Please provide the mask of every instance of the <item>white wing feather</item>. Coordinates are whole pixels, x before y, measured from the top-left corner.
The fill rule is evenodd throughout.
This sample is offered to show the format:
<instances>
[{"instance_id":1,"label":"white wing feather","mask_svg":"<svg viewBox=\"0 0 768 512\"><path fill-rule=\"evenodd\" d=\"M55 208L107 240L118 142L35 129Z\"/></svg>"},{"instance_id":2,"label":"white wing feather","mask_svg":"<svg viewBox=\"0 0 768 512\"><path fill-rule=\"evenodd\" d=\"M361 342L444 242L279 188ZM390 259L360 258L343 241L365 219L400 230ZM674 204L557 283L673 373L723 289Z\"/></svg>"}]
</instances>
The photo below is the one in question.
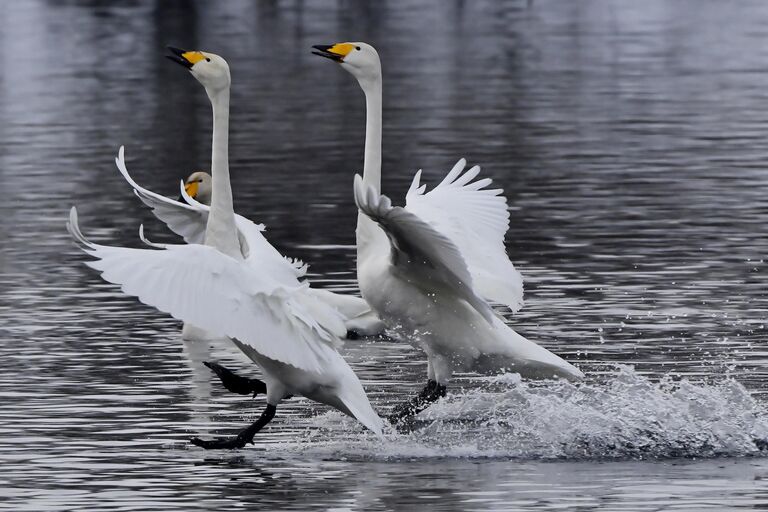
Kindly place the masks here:
<instances>
[{"instance_id":1,"label":"white wing feather","mask_svg":"<svg viewBox=\"0 0 768 512\"><path fill-rule=\"evenodd\" d=\"M359 297L354 296L350 294L335 293L325 289L314 288L310 288L310 292L318 299L327 303L342 314L346 318L351 319L371 312L371 308L365 300Z\"/></svg>"},{"instance_id":2,"label":"white wing feather","mask_svg":"<svg viewBox=\"0 0 768 512\"><path fill-rule=\"evenodd\" d=\"M475 294L471 275L459 250L452 241L415 215L402 207L393 207L389 198L380 194L372 187L365 187L360 176L356 174L354 184L354 199L360 211L379 224L389 238L392 251L392 265L400 271L410 275L413 280L440 288L446 287L473 306L489 323L493 323L493 314L489 305Z\"/></svg>"},{"instance_id":3,"label":"white wing feather","mask_svg":"<svg viewBox=\"0 0 768 512\"><path fill-rule=\"evenodd\" d=\"M335 348L346 331L341 317L336 311L306 293L307 285L284 273L274 273L272 268L263 264L253 252L246 261L239 261L223 254L211 247L196 244L184 245L166 245L164 249L137 249L105 246L90 242L82 234L77 223L77 211L72 208L67 226L71 234L95 260L87 264L100 272L106 281L120 285L124 292L181 320L192 323L210 332L235 338L267 357L309 371L317 372L337 359ZM255 229L243 234L251 248L260 246L261 231Z\"/></svg>"},{"instance_id":4,"label":"white wing feather","mask_svg":"<svg viewBox=\"0 0 768 512\"><path fill-rule=\"evenodd\" d=\"M406 209L452 240L461 253L473 278L476 291L487 300L507 305L514 313L523 306L523 279L508 257L504 243L504 238L509 226L509 213L502 189L486 189L492 181L489 177L472 182L480 172L480 166L475 166L464 172L466 161L461 158L438 186L425 193L426 185L420 185L421 170L417 172L406 197Z\"/></svg>"}]
</instances>

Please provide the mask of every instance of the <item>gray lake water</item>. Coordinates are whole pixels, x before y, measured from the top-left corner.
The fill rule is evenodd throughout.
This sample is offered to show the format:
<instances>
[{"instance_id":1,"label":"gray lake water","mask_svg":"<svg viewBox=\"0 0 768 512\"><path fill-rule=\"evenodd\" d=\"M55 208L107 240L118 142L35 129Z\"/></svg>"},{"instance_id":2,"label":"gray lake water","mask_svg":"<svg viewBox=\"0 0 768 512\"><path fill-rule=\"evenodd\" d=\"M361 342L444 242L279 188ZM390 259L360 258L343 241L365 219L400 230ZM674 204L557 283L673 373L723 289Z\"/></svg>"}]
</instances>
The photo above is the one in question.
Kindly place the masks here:
<instances>
[{"instance_id":1,"label":"gray lake water","mask_svg":"<svg viewBox=\"0 0 768 512\"><path fill-rule=\"evenodd\" d=\"M768 437L768 347L766 343L768 223L768 4L760 1L410 1L395 2L146 2L44 1L4 2L0 17L0 455L0 508L12 510L410 510L711 510L768 507L768 462L759 448ZM123 295L87 268L63 227L70 205L79 206L83 230L96 241L138 246L137 227L144 222L152 239L173 240L132 195L112 163L121 144L137 181L166 195L177 195L179 178L209 165L211 115L203 89L185 71L162 58L165 44L216 52L228 58L233 76L231 159L236 211L269 226L268 237L282 252L311 263L312 280L320 286L355 292L352 176L362 165L364 103L355 81L333 63L310 55L310 45L362 39L378 46L385 74L384 190L399 203L418 167L432 185L463 155L507 190L512 216L507 250L526 278L526 306L508 321L515 329L580 366L589 376L583 385L520 382L513 374L489 378L460 374L447 397L422 415L419 431L378 440L341 414L302 399L287 400L254 446L239 452L205 452L187 443L190 436L230 434L259 414L264 402L230 395L214 382L201 361L214 359L255 375L257 370L230 346L181 342L178 322ZM424 385L424 355L386 338L349 341L344 352L382 413Z\"/></svg>"}]
</instances>

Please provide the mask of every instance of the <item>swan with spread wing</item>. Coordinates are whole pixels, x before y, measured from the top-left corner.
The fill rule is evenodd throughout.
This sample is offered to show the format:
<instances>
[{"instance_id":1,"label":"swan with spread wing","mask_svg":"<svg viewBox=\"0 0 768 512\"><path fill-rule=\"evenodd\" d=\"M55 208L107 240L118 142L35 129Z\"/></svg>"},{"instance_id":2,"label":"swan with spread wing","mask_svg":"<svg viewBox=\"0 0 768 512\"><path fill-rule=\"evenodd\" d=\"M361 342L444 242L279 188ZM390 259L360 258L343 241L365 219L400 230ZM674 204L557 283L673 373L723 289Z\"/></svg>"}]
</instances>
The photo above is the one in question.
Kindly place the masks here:
<instances>
[{"instance_id":1,"label":"swan with spread wing","mask_svg":"<svg viewBox=\"0 0 768 512\"><path fill-rule=\"evenodd\" d=\"M479 173L479 166L465 170L466 162L461 159L437 187L427 193L418 172L407 195L405 208L393 206L388 198L381 193L382 76L379 55L372 46L361 42L314 46L314 53L336 62L356 78L364 93L366 102L366 125L363 176L354 178L354 198L359 210L356 233L358 280L363 297L392 332L424 350L428 361L428 383L417 397L395 408L389 420L396 424L416 414L444 395L449 381L455 371L475 371L483 373L513 371L529 378L583 378L582 372L561 358L512 330L490 306L491 302L505 304L514 312L522 306L523 280L506 255L504 239L509 223L507 204L501 189L488 189L491 179L475 179Z\"/></svg>"},{"instance_id":2,"label":"swan with spread wing","mask_svg":"<svg viewBox=\"0 0 768 512\"><path fill-rule=\"evenodd\" d=\"M382 422L371 406L359 380L337 349L346 333L344 319L336 309L313 294L308 284L299 280L303 271L278 253L262 235L263 227L234 214L228 164L228 123L230 76L229 67L224 59L212 53L171 49L173 60L187 68L204 87L212 103L215 122L213 138L211 206L207 207L192 199L182 187L182 192L188 202L183 209L207 215L204 233L205 246L195 242L185 245L154 244L141 237L154 248L138 249L101 245L89 241L80 231L76 210L72 208L67 228L84 251L95 259L87 264L100 272L105 281L119 285L126 294L186 322L192 322L205 331L228 337L261 368L264 382L253 390L266 393L267 405L259 419L233 437L210 440L193 439L193 443L204 448L239 448L252 441L258 431L271 421L281 400L292 395L300 395L331 406L355 418L373 432L380 434ZM122 147L116 163L127 177Z\"/></svg>"}]
</instances>

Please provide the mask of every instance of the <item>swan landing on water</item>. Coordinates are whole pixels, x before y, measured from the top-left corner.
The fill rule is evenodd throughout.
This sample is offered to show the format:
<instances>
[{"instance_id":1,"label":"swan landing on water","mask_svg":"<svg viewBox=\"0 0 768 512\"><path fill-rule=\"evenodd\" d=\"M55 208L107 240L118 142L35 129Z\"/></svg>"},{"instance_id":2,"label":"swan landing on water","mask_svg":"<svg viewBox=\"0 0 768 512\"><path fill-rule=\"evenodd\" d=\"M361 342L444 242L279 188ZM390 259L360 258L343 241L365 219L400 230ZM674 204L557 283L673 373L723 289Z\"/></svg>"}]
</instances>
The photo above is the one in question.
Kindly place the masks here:
<instances>
[{"instance_id":1,"label":"swan landing on water","mask_svg":"<svg viewBox=\"0 0 768 512\"><path fill-rule=\"evenodd\" d=\"M137 249L100 245L89 241L80 231L76 209L72 208L67 228L83 250L96 260L86 263L100 272L105 281L120 285L123 292L176 318L198 326L208 332L230 337L235 345L262 369L264 386L252 390L266 392L267 406L259 419L233 437L208 440L193 438L193 443L204 448L239 448L252 441L255 434L271 421L281 400L293 395L300 395L335 408L355 418L374 433L381 435L382 421L372 408L357 376L337 351L346 333L344 319L337 310L317 297L306 282L299 281L303 273L269 244L262 234L263 227L233 214L228 162L228 123L230 76L228 63L219 56L205 52L172 49L171 59L183 65L204 86L213 106L215 122L213 140L211 207L206 207L185 195L190 204L183 210L205 211L208 217L204 233L205 245L194 243L184 245L154 244L141 237L152 249ZM122 148L116 162L126 176ZM232 376L224 375L221 380L231 384Z\"/></svg>"},{"instance_id":2,"label":"swan landing on water","mask_svg":"<svg viewBox=\"0 0 768 512\"><path fill-rule=\"evenodd\" d=\"M427 384L417 397L395 408L389 420L396 424L410 418L446 394L446 386L455 371L476 371L482 373L512 371L529 378L561 377L576 380L584 377L580 370L546 349L516 333L492 310L489 301L505 304L514 312L522 306L522 279L506 254L504 238L509 225L509 213L502 189L489 190L490 178L473 181L481 169L475 166L464 173L465 161L461 160L438 186L426 193L418 172L406 199L406 208L395 207L381 191L382 76L379 55L372 46L360 41L314 46L313 53L336 62L357 79L366 99L366 125L363 176L355 176L354 197L359 210L357 226L357 274L362 295L388 328L424 351L428 359Z\"/></svg>"}]
</instances>

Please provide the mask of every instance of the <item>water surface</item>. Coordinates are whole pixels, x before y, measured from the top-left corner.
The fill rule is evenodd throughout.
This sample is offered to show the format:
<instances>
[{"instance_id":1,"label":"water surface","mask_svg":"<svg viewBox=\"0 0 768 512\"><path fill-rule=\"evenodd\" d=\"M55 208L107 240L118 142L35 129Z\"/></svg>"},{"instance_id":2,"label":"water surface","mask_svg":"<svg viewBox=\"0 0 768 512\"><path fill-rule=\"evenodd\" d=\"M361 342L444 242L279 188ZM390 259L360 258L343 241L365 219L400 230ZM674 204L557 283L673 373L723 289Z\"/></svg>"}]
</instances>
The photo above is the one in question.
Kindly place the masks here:
<instances>
[{"instance_id":1,"label":"water surface","mask_svg":"<svg viewBox=\"0 0 768 512\"><path fill-rule=\"evenodd\" d=\"M16 510L207 510L254 506L266 509L402 510L418 506L438 510L692 510L768 507L768 466L756 441L768 438L765 264L768 206L766 202L768 9L762 2L626 1L438 2L128 2L115 5L91 1L8 3L0 16L0 189L0 462L0 507ZM139 182L163 194L176 195L179 179L209 164L211 115L204 91L187 73L162 58L165 44L210 50L228 58L233 74L231 164L237 211L268 226L268 237L283 253L309 261L316 285L355 293L352 175L362 167L364 103L355 81L331 62L310 55L310 46L361 39L376 44L384 63L384 190L399 203L417 168L432 185L463 155L505 188L512 211L507 251L526 278L526 306L508 321L514 328L580 366L590 376L584 385L523 383L514 376L459 375L449 397L422 415L419 431L378 440L335 411L298 399L286 401L255 446L238 453L206 453L187 444L189 436L233 433L259 413L264 403L228 394L214 383L201 361L214 358L251 374L256 369L226 344L183 344L178 322L123 295L86 268L64 229L67 210L76 203L84 231L95 240L138 246L137 228L143 222L155 240L173 240L130 193L111 162L123 143L129 168ZM424 384L424 356L390 339L349 341L344 352L382 413Z\"/></svg>"}]
</instances>

